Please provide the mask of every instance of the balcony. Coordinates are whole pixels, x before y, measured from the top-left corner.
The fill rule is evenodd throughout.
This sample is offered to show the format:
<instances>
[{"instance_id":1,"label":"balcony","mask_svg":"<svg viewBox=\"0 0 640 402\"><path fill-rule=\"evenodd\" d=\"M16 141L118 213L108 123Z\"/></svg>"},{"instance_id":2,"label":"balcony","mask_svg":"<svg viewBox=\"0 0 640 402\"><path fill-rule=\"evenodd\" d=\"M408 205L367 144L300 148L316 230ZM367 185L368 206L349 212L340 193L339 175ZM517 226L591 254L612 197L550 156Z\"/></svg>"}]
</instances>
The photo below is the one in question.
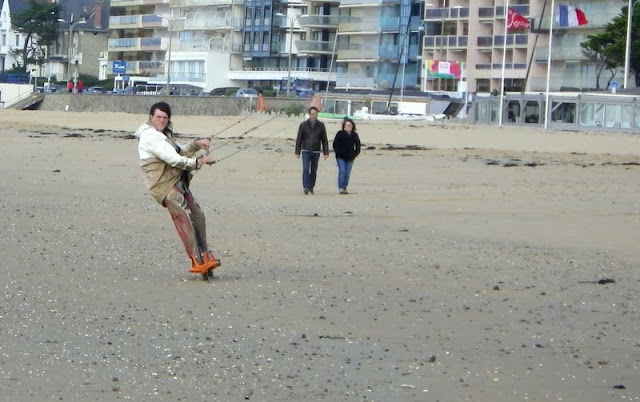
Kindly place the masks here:
<instances>
[{"instance_id":1,"label":"balcony","mask_svg":"<svg viewBox=\"0 0 640 402\"><path fill-rule=\"evenodd\" d=\"M131 75L142 75L147 76L159 74L164 74L165 65L164 61L126 61L126 70L124 74ZM108 61L108 71L113 71L113 61Z\"/></svg>"},{"instance_id":2,"label":"balcony","mask_svg":"<svg viewBox=\"0 0 640 402\"><path fill-rule=\"evenodd\" d=\"M182 21L184 30L231 30L233 26L231 12L227 12L223 13L207 14L195 13L192 19L187 16L187 19Z\"/></svg>"},{"instance_id":3,"label":"balcony","mask_svg":"<svg viewBox=\"0 0 640 402\"><path fill-rule=\"evenodd\" d=\"M156 38L144 37L142 38L116 38L108 40L108 51L122 52L125 51L166 51L168 47L169 38Z\"/></svg>"},{"instance_id":4,"label":"balcony","mask_svg":"<svg viewBox=\"0 0 640 402\"><path fill-rule=\"evenodd\" d=\"M400 0L342 0L340 3L340 8L355 7L377 7L385 5L400 4Z\"/></svg>"},{"instance_id":5,"label":"balcony","mask_svg":"<svg viewBox=\"0 0 640 402\"><path fill-rule=\"evenodd\" d=\"M379 24L381 30L384 31L398 32L401 27L401 21L400 17L387 17L380 19ZM410 17L410 31L418 31L422 25L422 21L417 17ZM402 28L406 31L406 26Z\"/></svg>"},{"instance_id":6,"label":"balcony","mask_svg":"<svg viewBox=\"0 0 640 402\"><path fill-rule=\"evenodd\" d=\"M243 4L245 0L169 0L170 7L189 7L196 6L194 7L203 6L218 6L222 5Z\"/></svg>"},{"instance_id":7,"label":"balcony","mask_svg":"<svg viewBox=\"0 0 640 402\"><path fill-rule=\"evenodd\" d=\"M333 41L301 41L295 41L295 45L300 53L323 54L333 54L334 45Z\"/></svg>"},{"instance_id":8,"label":"balcony","mask_svg":"<svg viewBox=\"0 0 640 402\"><path fill-rule=\"evenodd\" d=\"M305 27L320 28L324 29L327 28L332 28L336 29L341 21L345 21L348 17L336 15L312 15L300 19L300 25ZM286 22L284 25L286 26Z\"/></svg>"},{"instance_id":9,"label":"balcony","mask_svg":"<svg viewBox=\"0 0 640 402\"><path fill-rule=\"evenodd\" d=\"M452 49L463 50L468 48L468 36L424 36L424 48L435 48Z\"/></svg>"},{"instance_id":10,"label":"balcony","mask_svg":"<svg viewBox=\"0 0 640 402\"><path fill-rule=\"evenodd\" d=\"M143 15L136 15L114 16L109 17L109 29L132 29L145 28L150 29L163 27L163 19L156 15L147 14Z\"/></svg>"},{"instance_id":11,"label":"balcony","mask_svg":"<svg viewBox=\"0 0 640 402\"><path fill-rule=\"evenodd\" d=\"M502 70L502 63L481 63L476 65L476 70ZM521 70L527 68L527 63L505 63L505 70Z\"/></svg>"},{"instance_id":12,"label":"balcony","mask_svg":"<svg viewBox=\"0 0 640 402\"><path fill-rule=\"evenodd\" d=\"M492 19L496 18L503 19L505 18L505 7L497 6L499 7L481 7L479 10L479 19ZM530 10L529 5L519 5L515 4L508 7L512 9L519 14L528 18Z\"/></svg>"},{"instance_id":13,"label":"balcony","mask_svg":"<svg viewBox=\"0 0 640 402\"><path fill-rule=\"evenodd\" d=\"M170 76L170 80L172 84L182 84L186 85L191 84L195 86L202 86L202 83L206 82L206 74L202 73L187 72L175 71L172 70ZM167 76L163 73L154 76L153 80L149 80L148 83L162 84L167 82Z\"/></svg>"},{"instance_id":14,"label":"balcony","mask_svg":"<svg viewBox=\"0 0 640 402\"><path fill-rule=\"evenodd\" d=\"M502 34L497 36L479 36L477 39L477 47L481 49L482 48L500 48L504 47L505 38ZM507 35L506 40L506 44L508 47L523 48L528 48L528 34L515 34L513 35Z\"/></svg>"},{"instance_id":15,"label":"balcony","mask_svg":"<svg viewBox=\"0 0 640 402\"><path fill-rule=\"evenodd\" d=\"M169 0L112 0L109 7L131 7L147 5L154 5L169 4Z\"/></svg>"},{"instance_id":16,"label":"balcony","mask_svg":"<svg viewBox=\"0 0 640 402\"><path fill-rule=\"evenodd\" d=\"M339 49L337 57L338 61L377 61L379 52L378 53L378 48L363 48L359 45L352 45L348 46L345 46L349 49Z\"/></svg>"},{"instance_id":17,"label":"balcony","mask_svg":"<svg viewBox=\"0 0 640 402\"><path fill-rule=\"evenodd\" d=\"M382 31L380 20L379 18L368 18L364 19L360 18L352 18L348 21L340 21L338 30L339 28L340 33L346 33L353 32L357 34L368 33L378 33Z\"/></svg>"},{"instance_id":18,"label":"balcony","mask_svg":"<svg viewBox=\"0 0 640 402\"><path fill-rule=\"evenodd\" d=\"M585 61L589 59L583 54L582 49L579 45L575 46L553 46L551 50L552 50L552 60L557 61ZM546 63L548 59L549 47L537 47L535 50L535 61L539 63Z\"/></svg>"},{"instance_id":19,"label":"balcony","mask_svg":"<svg viewBox=\"0 0 640 402\"><path fill-rule=\"evenodd\" d=\"M231 70L227 72L227 77L232 80L275 80L279 81L286 78L288 74L288 68L284 67L280 68L276 67L264 67L250 68L248 67L241 70ZM329 69L325 68L299 67L292 67L291 74L291 78L306 79L310 79L316 81L327 81L329 78L334 79L335 75L335 66L332 73L329 73Z\"/></svg>"},{"instance_id":20,"label":"balcony","mask_svg":"<svg viewBox=\"0 0 640 402\"><path fill-rule=\"evenodd\" d=\"M180 40L176 45L175 41L172 45L172 51L175 52L191 52L189 53L198 52L205 53L210 52L225 53L229 53L231 49L230 43L227 43L228 38L222 37L200 36L195 36L195 37Z\"/></svg>"},{"instance_id":21,"label":"balcony","mask_svg":"<svg viewBox=\"0 0 640 402\"><path fill-rule=\"evenodd\" d=\"M425 10L425 20L430 21L438 21L456 19L469 19L469 7L457 8L439 8L427 7Z\"/></svg>"}]
</instances>

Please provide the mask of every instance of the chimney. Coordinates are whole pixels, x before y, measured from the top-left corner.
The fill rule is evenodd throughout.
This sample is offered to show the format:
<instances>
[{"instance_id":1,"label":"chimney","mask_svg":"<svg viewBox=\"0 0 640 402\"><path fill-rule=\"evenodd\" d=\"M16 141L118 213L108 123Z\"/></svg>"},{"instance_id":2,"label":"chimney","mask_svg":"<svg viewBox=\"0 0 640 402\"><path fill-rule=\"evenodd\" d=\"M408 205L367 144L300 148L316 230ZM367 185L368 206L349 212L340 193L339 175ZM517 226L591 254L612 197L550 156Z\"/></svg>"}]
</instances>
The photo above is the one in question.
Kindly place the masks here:
<instances>
[{"instance_id":1,"label":"chimney","mask_svg":"<svg viewBox=\"0 0 640 402\"><path fill-rule=\"evenodd\" d=\"M93 26L98 29L102 29L102 0L98 0L95 4L93 8Z\"/></svg>"}]
</instances>

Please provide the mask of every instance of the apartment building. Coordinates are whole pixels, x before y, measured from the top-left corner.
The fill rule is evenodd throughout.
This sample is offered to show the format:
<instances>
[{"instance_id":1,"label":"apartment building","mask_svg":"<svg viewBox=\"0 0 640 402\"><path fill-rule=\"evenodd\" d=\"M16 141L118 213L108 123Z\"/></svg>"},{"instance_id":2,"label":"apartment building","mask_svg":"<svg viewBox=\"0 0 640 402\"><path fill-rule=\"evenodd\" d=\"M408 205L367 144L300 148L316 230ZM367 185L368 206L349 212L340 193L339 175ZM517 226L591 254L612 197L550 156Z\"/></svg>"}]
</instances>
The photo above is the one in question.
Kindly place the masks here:
<instances>
[{"instance_id":1,"label":"apartment building","mask_svg":"<svg viewBox=\"0 0 640 402\"><path fill-rule=\"evenodd\" d=\"M339 45L337 53L337 63L336 88L383 89L407 87L417 87L420 67L419 57L420 39L422 34L421 13L421 3L408 0L381 1L376 0L341 0L340 8L347 11L347 18L339 23Z\"/></svg>"},{"instance_id":2,"label":"apartment building","mask_svg":"<svg viewBox=\"0 0 640 402\"><path fill-rule=\"evenodd\" d=\"M500 90L504 58L505 90L510 91L541 91L546 90L551 0L509 0L509 7L531 21L531 27L505 31L506 0L428 0L421 2L410 0L113 0L111 4L110 33L106 71L113 73L114 64L127 66L122 75L147 77L149 82L193 87L206 91L222 86L279 86L288 79L313 82L316 89L324 89L329 82L339 89L421 89L427 91L454 91L489 92ZM596 88L596 67L581 51L580 44L590 34L600 31L627 3L623 0L581 0L571 3L585 12L589 24L576 27L554 27L549 83L552 90ZM428 74L433 61L446 62L459 68L457 79ZM600 87L605 87L609 77L604 73L600 78Z\"/></svg>"},{"instance_id":3,"label":"apartment building","mask_svg":"<svg viewBox=\"0 0 640 402\"><path fill-rule=\"evenodd\" d=\"M431 77L427 74L428 60L441 60L455 62L462 66L462 79L470 92L500 91L504 56L505 91L546 91L551 13L552 0L510 0L508 6L531 21L531 29L509 30L505 37L506 12L504 0L443 0L425 4L424 12L425 32L423 47L422 86L424 90L437 91L457 91L459 80ZM597 88L595 65L582 54L580 43L586 40L587 35L598 32L618 14L626 3L622 0L588 0L565 2L557 0L554 5L570 3L584 11L589 24L575 27L560 27L554 24L551 58L550 91ZM600 80L600 87L605 87L609 77L603 75Z\"/></svg>"},{"instance_id":4,"label":"apartment building","mask_svg":"<svg viewBox=\"0 0 640 402\"><path fill-rule=\"evenodd\" d=\"M111 6L108 72L126 65L120 75L147 77L149 83L189 86L207 91L220 86L279 86L290 77L293 82L313 82L314 89L322 90L330 82L340 88L360 88L371 89L417 85L420 67L419 57L421 28L420 15L421 3L404 0L381 2L373 0L112 0Z\"/></svg>"}]
</instances>

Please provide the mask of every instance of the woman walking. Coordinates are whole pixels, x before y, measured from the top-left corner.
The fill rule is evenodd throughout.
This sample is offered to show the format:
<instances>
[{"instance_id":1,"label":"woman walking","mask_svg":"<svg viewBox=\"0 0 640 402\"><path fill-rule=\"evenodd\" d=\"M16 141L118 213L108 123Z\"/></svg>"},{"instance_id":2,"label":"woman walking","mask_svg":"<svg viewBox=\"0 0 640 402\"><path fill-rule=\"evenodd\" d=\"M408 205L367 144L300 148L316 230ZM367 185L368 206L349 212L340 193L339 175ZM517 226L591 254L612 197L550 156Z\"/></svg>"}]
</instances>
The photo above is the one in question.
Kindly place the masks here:
<instances>
[{"instance_id":1,"label":"woman walking","mask_svg":"<svg viewBox=\"0 0 640 402\"><path fill-rule=\"evenodd\" d=\"M356 126L352 119L343 119L342 128L336 135L333 142L333 147L336 157L338 168L338 186L340 194L348 194L347 189L351 172L355 158L358 156L361 150L361 143L358 135L356 131Z\"/></svg>"}]
</instances>

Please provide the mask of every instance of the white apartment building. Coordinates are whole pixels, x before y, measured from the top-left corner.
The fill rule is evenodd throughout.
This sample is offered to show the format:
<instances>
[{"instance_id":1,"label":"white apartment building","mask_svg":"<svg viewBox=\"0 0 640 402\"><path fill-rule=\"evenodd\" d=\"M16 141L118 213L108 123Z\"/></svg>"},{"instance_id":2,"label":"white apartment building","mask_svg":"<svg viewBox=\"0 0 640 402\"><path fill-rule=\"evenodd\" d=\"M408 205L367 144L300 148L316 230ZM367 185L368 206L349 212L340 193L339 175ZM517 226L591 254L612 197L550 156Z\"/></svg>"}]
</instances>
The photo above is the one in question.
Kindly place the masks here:
<instances>
[{"instance_id":1,"label":"white apartment building","mask_svg":"<svg viewBox=\"0 0 640 402\"><path fill-rule=\"evenodd\" d=\"M463 67L463 77L470 92L482 92L499 91L502 77L503 56L505 39L505 0L441 0L424 4L424 19L426 31L423 43L423 57L422 76L424 80L427 60L443 60L460 62ZM570 4L584 11L589 24L576 27L559 27L554 24L551 58L551 71L549 82L551 91L590 89L597 88L595 65L582 54L580 43L586 40L587 35L598 32L616 16L627 3L622 0L588 0L568 1L556 0L554 5ZM531 28L508 31L506 39L505 91L546 91L551 9L552 0L509 0L508 6L531 21ZM427 76L422 85L425 90L456 91L457 81L449 79L431 79ZM600 88L606 88L609 77L604 73L600 78ZM620 70L618 77L623 76Z\"/></svg>"}]
</instances>

